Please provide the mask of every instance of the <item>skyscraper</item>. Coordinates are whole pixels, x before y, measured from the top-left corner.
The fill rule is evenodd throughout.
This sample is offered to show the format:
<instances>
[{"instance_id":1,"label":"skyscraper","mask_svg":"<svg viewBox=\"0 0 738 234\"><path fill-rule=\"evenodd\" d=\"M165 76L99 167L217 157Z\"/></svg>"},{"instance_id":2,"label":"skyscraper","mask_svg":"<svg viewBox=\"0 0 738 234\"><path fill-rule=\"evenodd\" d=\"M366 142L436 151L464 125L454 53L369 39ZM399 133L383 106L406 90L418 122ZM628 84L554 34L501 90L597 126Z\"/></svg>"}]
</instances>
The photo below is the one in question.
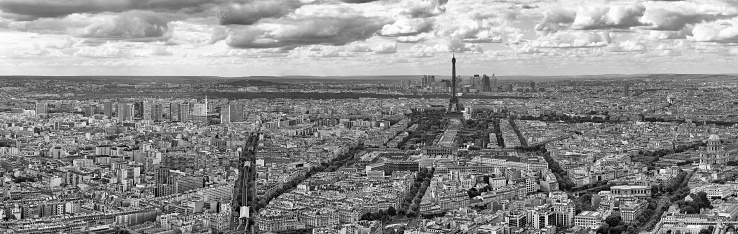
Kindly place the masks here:
<instances>
[{"instance_id":1,"label":"skyscraper","mask_svg":"<svg viewBox=\"0 0 738 234\"><path fill-rule=\"evenodd\" d=\"M168 167L162 166L157 169L155 179L156 186L155 189L155 197L159 197L168 195L173 193L173 189L171 177L172 177L171 172Z\"/></svg>"},{"instance_id":2,"label":"skyscraper","mask_svg":"<svg viewBox=\"0 0 738 234\"><path fill-rule=\"evenodd\" d=\"M118 104L118 117L119 121L121 121L132 120L133 118L134 109L134 105L130 103L127 103L121 102L119 103Z\"/></svg>"},{"instance_id":3,"label":"skyscraper","mask_svg":"<svg viewBox=\"0 0 738 234\"><path fill-rule=\"evenodd\" d=\"M159 103L152 105L151 119L158 122L162 120L163 112L163 105Z\"/></svg>"},{"instance_id":4,"label":"skyscraper","mask_svg":"<svg viewBox=\"0 0 738 234\"><path fill-rule=\"evenodd\" d=\"M498 81L494 73L492 76L491 87L491 91L493 92L497 92L498 90Z\"/></svg>"},{"instance_id":5,"label":"skyscraper","mask_svg":"<svg viewBox=\"0 0 738 234\"><path fill-rule=\"evenodd\" d=\"M536 92L537 91L536 89L536 85L535 81L530 81L529 84L530 88L532 92Z\"/></svg>"},{"instance_id":6,"label":"skyscraper","mask_svg":"<svg viewBox=\"0 0 738 234\"><path fill-rule=\"evenodd\" d=\"M179 118L180 122L189 122L190 120L190 104L187 102L179 104L179 114L180 114Z\"/></svg>"},{"instance_id":7,"label":"skyscraper","mask_svg":"<svg viewBox=\"0 0 738 234\"><path fill-rule=\"evenodd\" d=\"M231 116L230 105L226 105L220 109L220 118L221 124L226 124L231 122Z\"/></svg>"},{"instance_id":8,"label":"skyscraper","mask_svg":"<svg viewBox=\"0 0 738 234\"><path fill-rule=\"evenodd\" d=\"M491 92L491 84L490 77L485 74L485 75L482 76L482 91L485 92Z\"/></svg>"},{"instance_id":9,"label":"skyscraper","mask_svg":"<svg viewBox=\"0 0 738 234\"><path fill-rule=\"evenodd\" d=\"M137 101L133 103L133 118L136 119L143 119L144 113L144 102L140 101Z\"/></svg>"},{"instance_id":10,"label":"skyscraper","mask_svg":"<svg viewBox=\"0 0 738 234\"><path fill-rule=\"evenodd\" d=\"M145 101L143 102L142 111L142 119L145 120L152 120L152 109L153 103L149 101Z\"/></svg>"},{"instance_id":11,"label":"skyscraper","mask_svg":"<svg viewBox=\"0 0 738 234\"><path fill-rule=\"evenodd\" d=\"M90 117L94 115L95 113L95 108L96 110L95 106L88 106L84 108L84 116L86 117Z\"/></svg>"},{"instance_id":12,"label":"skyscraper","mask_svg":"<svg viewBox=\"0 0 738 234\"><path fill-rule=\"evenodd\" d=\"M177 103L170 103L170 105L169 112L170 110L169 117L171 122L177 122L181 121L180 116L181 116L180 111L179 104Z\"/></svg>"},{"instance_id":13,"label":"skyscraper","mask_svg":"<svg viewBox=\"0 0 738 234\"><path fill-rule=\"evenodd\" d=\"M244 110L244 104L242 103L232 103L228 106L230 106L230 121L233 122L243 122L246 120Z\"/></svg>"},{"instance_id":14,"label":"skyscraper","mask_svg":"<svg viewBox=\"0 0 738 234\"><path fill-rule=\"evenodd\" d=\"M192 115L198 117L207 116L207 104L203 103L195 103L193 106Z\"/></svg>"},{"instance_id":15,"label":"skyscraper","mask_svg":"<svg viewBox=\"0 0 738 234\"><path fill-rule=\"evenodd\" d=\"M48 103L42 102L37 102L35 106L35 111L37 115L48 115Z\"/></svg>"},{"instance_id":16,"label":"skyscraper","mask_svg":"<svg viewBox=\"0 0 738 234\"><path fill-rule=\"evenodd\" d=\"M455 54L452 58L452 79L451 83L452 89L452 93L449 101L449 105L447 111L449 113L461 113L461 109L458 102L457 91L456 92L457 86L456 68L455 65L456 63Z\"/></svg>"},{"instance_id":17,"label":"skyscraper","mask_svg":"<svg viewBox=\"0 0 738 234\"><path fill-rule=\"evenodd\" d=\"M627 81L624 85L623 90L625 98L626 97L630 96L629 87L630 87L630 83L628 82Z\"/></svg>"},{"instance_id":18,"label":"skyscraper","mask_svg":"<svg viewBox=\"0 0 738 234\"><path fill-rule=\"evenodd\" d=\"M113 103L111 102L106 102L104 103L104 107L103 114L107 117L112 118L113 116Z\"/></svg>"}]
</instances>

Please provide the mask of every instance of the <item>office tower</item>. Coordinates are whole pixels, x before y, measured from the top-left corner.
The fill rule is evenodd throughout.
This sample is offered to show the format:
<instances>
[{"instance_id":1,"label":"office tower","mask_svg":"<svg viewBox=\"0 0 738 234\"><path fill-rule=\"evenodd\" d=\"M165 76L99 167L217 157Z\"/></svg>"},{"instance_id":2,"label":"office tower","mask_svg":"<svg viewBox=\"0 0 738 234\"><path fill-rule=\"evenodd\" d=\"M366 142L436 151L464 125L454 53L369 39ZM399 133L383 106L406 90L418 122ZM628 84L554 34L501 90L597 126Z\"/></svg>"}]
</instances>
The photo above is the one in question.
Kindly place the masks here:
<instances>
[{"instance_id":1,"label":"office tower","mask_svg":"<svg viewBox=\"0 0 738 234\"><path fill-rule=\"evenodd\" d=\"M625 96L627 97L630 96L629 90L630 84L631 83L626 82L624 85L623 89L624 95Z\"/></svg>"},{"instance_id":2,"label":"office tower","mask_svg":"<svg viewBox=\"0 0 738 234\"><path fill-rule=\"evenodd\" d=\"M148 101L144 101L146 102L143 102L142 111L142 119L147 120L152 120L152 109L153 103Z\"/></svg>"},{"instance_id":3,"label":"office tower","mask_svg":"<svg viewBox=\"0 0 738 234\"><path fill-rule=\"evenodd\" d=\"M113 118L113 103L111 102L106 102L104 103L103 114L107 117Z\"/></svg>"},{"instance_id":4,"label":"office tower","mask_svg":"<svg viewBox=\"0 0 738 234\"><path fill-rule=\"evenodd\" d=\"M171 171L167 167L163 167L158 168L156 172L155 181L156 185L155 190L155 197L167 196L173 193L173 188L171 179L172 175Z\"/></svg>"},{"instance_id":5,"label":"office tower","mask_svg":"<svg viewBox=\"0 0 738 234\"><path fill-rule=\"evenodd\" d=\"M481 77L477 74L473 75L475 76L470 77L470 81L469 85L473 88L475 88L481 85Z\"/></svg>"},{"instance_id":6,"label":"office tower","mask_svg":"<svg viewBox=\"0 0 738 234\"><path fill-rule=\"evenodd\" d=\"M230 122L243 122L246 120L244 110L244 105L241 103L233 103L229 105L230 109Z\"/></svg>"},{"instance_id":7,"label":"office tower","mask_svg":"<svg viewBox=\"0 0 738 234\"><path fill-rule=\"evenodd\" d=\"M192 115L198 117L207 116L207 104L201 103L195 103L193 106Z\"/></svg>"},{"instance_id":8,"label":"office tower","mask_svg":"<svg viewBox=\"0 0 738 234\"><path fill-rule=\"evenodd\" d=\"M536 85L535 81L530 81L529 84L530 88L532 92L536 92Z\"/></svg>"},{"instance_id":9,"label":"office tower","mask_svg":"<svg viewBox=\"0 0 738 234\"><path fill-rule=\"evenodd\" d=\"M186 122L190 121L190 104L187 102L179 104L179 112L180 116L179 118L180 122Z\"/></svg>"},{"instance_id":10,"label":"office tower","mask_svg":"<svg viewBox=\"0 0 738 234\"><path fill-rule=\"evenodd\" d=\"M256 204L256 150L258 145L259 135L255 133L251 133L245 143L244 148L239 157L239 174L234 184L231 206L231 229L248 233L255 233L255 222L252 215L255 214L254 208Z\"/></svg>"},{"instance_id":11,"label":"office tower","mask_svg":"<svg viewBox=\"0 0 738 234\"><path fill-rule=\"evenodd\" d=\"M485 74L485 75L482 76L482 91L485 92L491 92L491 86L490 77Z\"/></svg>"},{"instance_id":12,"label":"office tower","mask_svg":"<svg viewBox=\"0 0 738 234\"><path fill-rule=\"evenodd\" d=\"M94 115L95 113L95 107L93 106L87 106L89 107L85 107L84 112L84 116L86 117L90 117Z\"/></svg>"},{"instance_id":13,"label":"office tower","mask_svg":"<svg viewBox=\"0 0 738 234\"><path fill-rule=\"evenodd\" d=\"M163 105L158 103L152 106L151 117L152 120L157 121L157 122L162 121L163 111Z\"/></svg>"},{"instance_id":14,"label":"office tower","mask_svg":"<svg viewBox=\"0 0 738 234\"><path fill-rule=\"evenodd\" d=\"M422 87L430 86L434 84L435 82L435 76L430 76L424 75L422 79Z\"/></svg>"},{"instance_id":15,"label":"office tower","mask_svg":"<svg viewBox=\"0 0 738 234\"><path fill-rule=\"evenodd\" d=\"M506 91L509 92L513 92L513 84L508 84L507 87Z\"/></svg>"},{"instance_id":16,"label":"office tower","mask_svg":"<svg viewBox=\"0 0 738 234\"><path fill-rule=\"evenodd\" d=\"M48 103L41 102L37 102L35 106L35 111L37 115L48 115Z\"/></svg>"},{"instance_id":17,"label":"office tower","mask_svg":"<svg viewBox=\"0 0 738 234\"><path fill-rule=\"evenodd\" d=\"M122 103L118 103L118 108L117 113L118 111L118 117L119 121L133 120L134 109L134 105L130 103L126 103L120 102Z\"/></svg>"},{"instance_id":18,"label":"office tower","mask_svg":"<svg viewBox=\"0 0 738 234\"><path fill-rule=\"evenodd\" d=\"M227 106L222 107L220 111L220 118L221 124L226 124L231 122L231 112L230 105L225 105Z\"/></svg>"},{"instance_id":19,"label":"office tower","mask_svg":"<svg viewBox=\"0 0 738 234\"><path fill-rule=\"evenodd\" d=\"M574 201L568 200L566 201L558 201L553 203L554 212L555 214L556 220L555 222L557 226L565 227L574 226L575 206Z\"/></svg>"},{"instance_id":20,"label":"office tower","mask_svg":"<svg viewBox=\"0 0 738 234\"><path fill-rule=\"evenodd\" d=\"M447 112L450 113L459 113L461 112L461 108L460 108L456 91L457 85L456 69L455 65L456 63L455 54L452 58L452 77L451 81L452 89L452 93L450 98Z\"/></svg>"},{"instance_id":21,"label":"office tower","mask_svg":"<svg viewBox=\"0 0 738 234\"><path fill-rule=\"evenodd\" d=\"M492 76L491 87L491 91L493 92L497 92L498 90L498 81L494 73Z\"/></svg>"},{"instance_id":22,"label":"office tower","mask_svg":"<svg viewBox=\"0 0 738 234\"><path fill-rule=\"evenodd\" d=\"M553 208L550 204L546 204L535 208L532 212L531 216L532 218L531 222L532 226L536 229L541 229L551 225L555 225L555 219L556 217Z\"/></svg>"},{"instance_id":23,"label":"office tower","mask_svg":"<svg viewBox=\"0 0 738 234\"><path fill-rule=\"evenodd\" d=\"M180 105L177 103L170 103L169 113L170 111L169 117L171 122L177 122L181 121L180 116L181 116L180 111Z\"/></svg>"},{"instance_id":24,"label":"office tower","mask_svg":"<svg viewBox=\"0 0 738 234\"><path fill-rule=\"evenodd\" d=\"M143 119L143 107L144 103L140 101L137 101L133 103L133 118L136 119Z\"/></svg>"}]
</instances>

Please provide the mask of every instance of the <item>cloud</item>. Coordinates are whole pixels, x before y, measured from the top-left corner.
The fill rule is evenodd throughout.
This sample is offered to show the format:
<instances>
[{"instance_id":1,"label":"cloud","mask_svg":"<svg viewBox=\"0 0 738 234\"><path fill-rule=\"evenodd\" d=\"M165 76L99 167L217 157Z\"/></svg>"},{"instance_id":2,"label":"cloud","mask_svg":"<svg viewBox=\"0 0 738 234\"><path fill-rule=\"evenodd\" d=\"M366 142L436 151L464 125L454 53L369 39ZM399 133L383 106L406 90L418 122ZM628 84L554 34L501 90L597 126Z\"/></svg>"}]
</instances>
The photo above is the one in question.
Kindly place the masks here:
<instances>
[{"instance_id":1,"label":"cloud","mask_svg":"<svg viewBox=\"0 0 738 234\"><path fill-rule=\"evenodd\" d=\"M566 29L573 23L576 17L576 11L568 9L556 9L556 10L544 12L544 18L533 28L537 31L549 32L553 32L561 30Z\"/></svg>"},{"instance_id":2,"label":"cloud","mask_svg":"<svg viewBox=\"0 0 738 234\"><path fill-rule=\"evenodd\" d=\"M449 50L447 46L441 44L437 44L433 46L430 46L422 44L416 44L409 48L408 52L414 57L430 57L434 56L435 53L449 52Z\"/></svg>"},{"instance_id":3,"label":"cloud","mask_svg":"<svg viewBox=\"0 0 738 234\"><path fill-rule=\"evenodd\" d=\"M575 48L598 47L603 47L612 43L612 38L609 32L601 32L597 33L584 31L562 31L554 33L548 34L526 43L532 47L541 48Z\"/></svg>"},{"instance_id":4,"label":"cloud","mask_svg":"<svg viewBox=\"0 0 738 234\"><path fill-rule=\"evenodd\" d=\"M669 31L678 31L683 29L689 25L692 25L697 23L714 21L725 17L722 13L704 12L706 9L701 9L697 6L692 4L682 3L678 4L674 3L670 5L662 7L651 7L646 11L641 20L645 26L643 29Z\"/></svg>"},{"instance_id":5,"label":"cloud","mask_svg":"<svg viewBox=\"0 0 738 234\"><path fill-rule=\"evenodd\" d=\"M11 23L8 27L21 31L41 33L64 34L68 34L77 37L107 39L160 39L168 36L169 28L168 23L174 19L165 14L159 14L151 12L141 11L130 11L125 13L113 14L74 14L61 18L43 18L32 21L18 22Z\"/></svg>"},{"instance_id":6,"label":"cloud","mask_svg":"<svg viewBox=\"0 0 738 234\"><path fill-rule=\"evenodd\" d=\"M293 48L298 46L319 44L324 45L345 45L352 42L365 40L371 37L385 25L391 22L387 19L361 16L352 14L338 17L317 17L294 19L284 19L272 22L249 27L242 29L235 29L230 32L226 42L229 46L239 48Z\"/></svg>"},{"instance_id":7,"label":"cloud","mask_svg":"<svg viewBox=\"0 0 738 234\"><path fill-rule=\"evenodd\" d=\"M227 28L223 27L213 27L211 30L211 37L209 43L212 44L217 42L223 40L227 39L228 35Z\"/></svg>"},{"instance_id":8,"label":"cloud","mask_svg":"<svg viewBox=\"0 0 738 234\"><path fill-rule=\"evenodd\" d=\"M738 43L738 17L730 20L724 20L706 23L696 24L692 32L693 36L688 38L695 41L704 42L734 43Z\"/></svg>"},{"instance_id":9,"label":"cloud","mask_svg":"<svg viewBox=\"0 0 738 234\"><path fill-rule=\"evenodd\" d=\"M642 51L646 50L646 45L636 41L628 40L623 42L610 44L610 45L605 48L605 50L612 52L631 52Z\"/></svg>"},{"instance_id":10,"label":"cloud","mask_svg":"<svg viewBox=\"0 0 738 234\"><path fill-rule=\"evenodd\" d=\"M482 48L475 44L469 43L465 43L464 41L457 39L452 39L454 38L446 40L445 39L444 43L448 51L455 52L479 52L479 53L483 52Z\"/></svg>"},{"instance_id":11,"label":"cloud","mask_svg":"<svg viewBox=\"0 0 738 234\"><path fill-rule=\"evenodd\" d=\"M260 20L266 18L278 18L286 15L292 12L302 4L298 1L292 0L258 0L253 2L241 4L235 3L222 6L218 11L218 18L221 25L229 25L233 24L246 25L251 25L256 23Z\"/></svg>"},{"instance_id":12,"label":"cloud","mask_svg":"<svg viewBox=\"0 0 738 234\"><path fill-rule=\"evenodd\" d=\"M688 34L691 35L691 29L687 29L689 30L671 31L650 31L648 37L649 39L654 40L676 39L686 39Z\"/></svg>"},{"instance_id":13,"label":"cloud","mask_svg":"<svg viewBox=\"0 0 738 234\"><path fill-rule=\"evenodd\" d=\"M376 1L379 1L377 0L341 0L341 1L346 3L357 4L368 3Z\"/></svg>"},{"instance_id":14,"label":"cloud","mask_svg":"<svg viewBox=\"0 0 738 234\"><path fill-rule=\"evenodd\" d=\"M572 29L582 30L605 29L626 29L628 28L642 25L640 19L646 10L646 8L641 4L636 3L631 5L599 6L580 7L577 12L574 21L571 26Z\"/></svg>"},{"instance_id":15,"label":"cloud","mask_svg":"<svg viewBox=\"0 0 738 234\"><path fill-rule=\"evenodd\" d=\"M392 54L397 52L397 44L395 43L385 43L387 44L382 44L373 48L373 52L377 54Z\"/></svg>"},{"instance_id":16,"label":"cloud","mask_svg":"<svg viewBox=\"0 0 738 234\"><path fill-rule=\"evenodd\" d=\"M153 46L150 51L150 55L157 56L165 56L172 55L174 54L170 51L168 49L166 46Z\"/></svg>"},{"instance_id":17,"label":"cloud","mask_svg":"<svg viewBox=\"0 0 738 234\"><path fill-rule=\"evenodd\" d=\"M396 42L401 43L416 43L425 41L431 39L432 37L433 36L428 33L422 33L417 35L411 36L404 36L398 37L396 38Z\"/></svg>"},{"instance_id":18,"label":"cloud","mask_svg":"<svg viewBox=\"0 0 738 234\"><path fill-rule=\"evenodd\" d=\"M433 29L434 23L434 19L418 18L405 18L403 17L396 21L395 23L386 25L383 27L379 34L383 36L390 37L413 36L421 33L428 32Z\"/></svg>"},{"instance_id":19,"label":"cloud","mask_svg":"<svg viewBox=\"0 0 738 234\"><path fill-rule=\"evenodd\" d=\"M356 43L346 46L346 50L350 52L371 52L373 51L371 47L369 45L362 43Z\"/></svg>"},{"instance_id":20,"label":"cloud","mask_svg":"<svg viewBox=\"0 0 738 234\"><path fill-rule=\"evenodd\" d=\"M412 18L425 18L437 16L442 14L446 12L445 6L448 0L421 0L419 1L406 1L406 6L402 6L406 9L402 11L400 14L408 16Z\"/></svg>"},{"instance_id":21,"label":"cloud","mask_svg":"<svg viewBox=\"0 0 738 234\"><path fill-rule=\"evenodd\" d=\"M224 0L0 0L0 8L3 12L8 13L36 18L47 18L62 17L77 13L88 13L123 12L133 10L147 10L168 12L198 13L208 10L217 5L228 2Z\"/></svg>"}]
</instances>

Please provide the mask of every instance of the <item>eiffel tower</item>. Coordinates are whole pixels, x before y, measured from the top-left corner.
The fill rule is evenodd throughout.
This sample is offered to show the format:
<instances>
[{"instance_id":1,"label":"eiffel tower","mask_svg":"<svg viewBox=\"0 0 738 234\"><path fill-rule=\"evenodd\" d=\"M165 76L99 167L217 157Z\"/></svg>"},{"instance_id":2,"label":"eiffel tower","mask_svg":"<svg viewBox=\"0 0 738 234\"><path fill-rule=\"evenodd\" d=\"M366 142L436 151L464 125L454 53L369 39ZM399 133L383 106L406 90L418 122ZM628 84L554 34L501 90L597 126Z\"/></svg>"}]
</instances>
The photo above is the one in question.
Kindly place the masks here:
<instances>
[{"instance_id":1,"label":"eiffel tower","mask_svg":"<svg viewBox=\"0 0 738 234\"><path fill-rule=\"evenodd\" d=\"M457 85L456 66L455 68L456 60L455 55L453 55L452 60L452 89L451 98L450 96L447 112L447 114L460 114L461 112L461 108L459 104L459 100L457 96L457 90L456 92Z\"/></svg>"}]
</instances>

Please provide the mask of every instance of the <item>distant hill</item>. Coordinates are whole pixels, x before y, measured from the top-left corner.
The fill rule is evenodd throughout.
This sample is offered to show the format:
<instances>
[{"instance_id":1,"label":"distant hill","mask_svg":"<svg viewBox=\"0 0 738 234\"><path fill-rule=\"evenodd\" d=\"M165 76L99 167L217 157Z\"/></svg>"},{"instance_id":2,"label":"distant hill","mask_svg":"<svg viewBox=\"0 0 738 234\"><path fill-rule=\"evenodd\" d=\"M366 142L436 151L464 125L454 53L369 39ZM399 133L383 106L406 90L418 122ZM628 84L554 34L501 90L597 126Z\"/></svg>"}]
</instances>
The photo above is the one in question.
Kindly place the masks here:
<instances>
[{"instance_id":1,"label":"distant hill","mask_svg":"<svg viewBox=\"0 0 738 234\"><path fill-rule=\"evenodd\" d=\"M260 87L269 86L288 85L284 83L275 82L271 81L257 80L247 79L249 80L239 80L222 83L224 85L228 85L240 87Z\"/></svg>"}]
</instances>

